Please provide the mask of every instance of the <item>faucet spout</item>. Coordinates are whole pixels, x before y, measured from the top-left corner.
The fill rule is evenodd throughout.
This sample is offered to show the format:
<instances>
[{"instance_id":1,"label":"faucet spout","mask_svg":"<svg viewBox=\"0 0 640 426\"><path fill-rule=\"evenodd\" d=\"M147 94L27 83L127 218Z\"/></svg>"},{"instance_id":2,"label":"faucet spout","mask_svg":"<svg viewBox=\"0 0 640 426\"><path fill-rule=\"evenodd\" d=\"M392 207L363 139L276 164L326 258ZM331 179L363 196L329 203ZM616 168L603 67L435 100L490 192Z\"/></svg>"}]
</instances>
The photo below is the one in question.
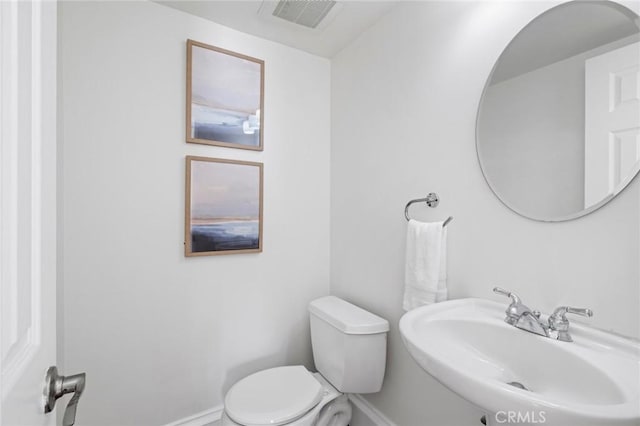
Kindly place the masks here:
<instances>
[{"instance_id":1,"label":"faucet spout","mask_svg":"<svg viewBox=\"0 0 640 426\"><path fill-rule=\"evenodd\" d=\"M526 311L519 317L517 321L514 325L516 327L529 332L546 337L549 337L549 330L547 326L540 321L539 316L540 315L530 311Z\"/></svg>"}]
</instances>

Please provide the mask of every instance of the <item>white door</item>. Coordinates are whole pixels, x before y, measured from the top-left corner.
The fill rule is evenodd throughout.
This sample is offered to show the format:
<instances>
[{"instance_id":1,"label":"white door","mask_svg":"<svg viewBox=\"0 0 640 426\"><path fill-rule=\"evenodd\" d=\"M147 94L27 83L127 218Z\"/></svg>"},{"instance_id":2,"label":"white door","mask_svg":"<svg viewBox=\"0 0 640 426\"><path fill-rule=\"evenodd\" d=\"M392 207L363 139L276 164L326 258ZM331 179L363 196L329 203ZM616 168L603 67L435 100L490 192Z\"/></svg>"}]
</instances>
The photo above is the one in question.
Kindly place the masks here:
<instances>
[{"instance_id":1,"label":"white door","mask_svg":"<svg viewBox=\"0 0 640 426\"><path fill-rule=\"evenodd\" d=\"M55 425L55 414L43 414L43 390L45 371L56 362L56 31L56 3L52 1L32 1L0 0L0 261L0 362L1 380L0 424L4 426L25 425Z\"/></svg>"},{"instance_id":2,"label":"white door","mask_svg":"<svg viewBox=\"0 0 640 426\"><path fill-rule=\"evenodd\" d=\"M585 208L619 192L626 185L640 167L640 43L635 43L586 60L585 85Z\"/></svg>"}]
</instances>

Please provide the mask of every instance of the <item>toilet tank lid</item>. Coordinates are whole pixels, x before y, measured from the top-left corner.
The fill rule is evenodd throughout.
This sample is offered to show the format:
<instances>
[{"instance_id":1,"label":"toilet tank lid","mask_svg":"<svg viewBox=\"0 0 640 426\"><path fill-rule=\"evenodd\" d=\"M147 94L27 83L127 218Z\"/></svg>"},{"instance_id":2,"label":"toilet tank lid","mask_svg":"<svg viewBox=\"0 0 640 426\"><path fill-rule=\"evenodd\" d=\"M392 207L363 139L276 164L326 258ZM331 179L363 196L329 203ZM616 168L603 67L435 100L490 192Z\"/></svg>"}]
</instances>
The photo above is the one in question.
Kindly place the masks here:
<instances>
[{"instance_id":1,"label":"toilet tank lid","mask_svg":"<svg viewBox=\"0 0 640 426\"><path fill-rule=\"evenodd\" d=\"M311 314L316 316L325 321L346 334L375 334L389 331L389 324L387 320L334 296L327 296L312 301L309 305L309 310Z\"/></svg>"}]
</instances>

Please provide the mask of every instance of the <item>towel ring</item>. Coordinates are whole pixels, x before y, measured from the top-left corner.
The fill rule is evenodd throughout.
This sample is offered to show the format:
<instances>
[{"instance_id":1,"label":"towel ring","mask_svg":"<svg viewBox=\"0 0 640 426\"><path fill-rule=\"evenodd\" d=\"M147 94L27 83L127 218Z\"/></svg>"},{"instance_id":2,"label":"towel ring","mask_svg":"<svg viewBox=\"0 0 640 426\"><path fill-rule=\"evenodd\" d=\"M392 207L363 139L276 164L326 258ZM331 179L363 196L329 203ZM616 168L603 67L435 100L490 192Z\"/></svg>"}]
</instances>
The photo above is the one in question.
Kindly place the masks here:
<instances>
[{"instance_id":1,"label":"towel ring","mask_svg":"<svg viewBox=\"0 0 640 426\"><path fill-rule=\"evenodd\" d=\"M406 220L408 221L411 219L409 215L409 208L412 204L420 202L425 202L429 207L434 208L438 206L439 202L439 196L435 193L430 193L424 198L415 199L411 200L406 204L404 212ZM443 227L447 225L454 218L450 215L443 223Z\"/></svg>"}]
</instances>

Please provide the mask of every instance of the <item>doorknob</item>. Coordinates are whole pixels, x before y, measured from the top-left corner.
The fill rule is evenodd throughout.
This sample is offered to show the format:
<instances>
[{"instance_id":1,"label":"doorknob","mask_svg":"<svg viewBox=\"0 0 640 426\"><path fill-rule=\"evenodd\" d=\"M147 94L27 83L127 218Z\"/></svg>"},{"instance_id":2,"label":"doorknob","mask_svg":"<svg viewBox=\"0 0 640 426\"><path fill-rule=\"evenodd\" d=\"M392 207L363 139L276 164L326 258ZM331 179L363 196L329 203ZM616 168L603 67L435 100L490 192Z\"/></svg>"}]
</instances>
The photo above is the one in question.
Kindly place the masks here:
<instances>
[{"instance_id":1,"label":"doorknob","mask_svg":"<svg viewBox=\"0 0 640 426\"><path fill-rule=\"evenodd\" d=\"M64 395L70 393L74 394L66 407L63 419L63 426L73 426L75 422L76 411L78 402L81 396L85 386L86 374L82 373L70 376L60 376L56 367L52 365L47 371L45 379L44 398L45 396L44 412L48 413L52 411L57 400Z\"/></svg>"}]
</instances>

